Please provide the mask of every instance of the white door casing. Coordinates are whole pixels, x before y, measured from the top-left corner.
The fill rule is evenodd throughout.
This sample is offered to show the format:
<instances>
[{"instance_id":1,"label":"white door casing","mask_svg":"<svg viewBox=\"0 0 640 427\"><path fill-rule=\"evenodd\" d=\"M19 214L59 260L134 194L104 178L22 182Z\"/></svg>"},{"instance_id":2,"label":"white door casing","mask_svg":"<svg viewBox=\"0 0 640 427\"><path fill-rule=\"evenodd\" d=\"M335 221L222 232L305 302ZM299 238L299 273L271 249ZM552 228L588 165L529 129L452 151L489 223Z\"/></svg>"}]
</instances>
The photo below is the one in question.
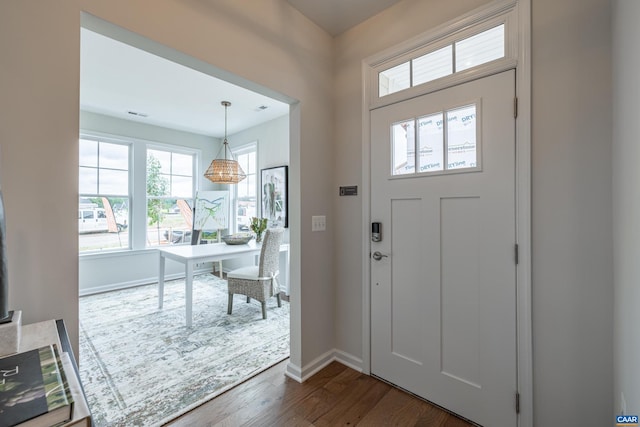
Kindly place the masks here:
<instances>
[{"instance_id":1,"label":"white door casing","mask_svg":"<svg viewBox=\"0 0 640 427\"><path fill-rule=\"evenodd\" d=\"M371 221L382 223L382 242L371 242L371 250L388 256L371 262L371 373L419 395L484 426L517 426L515 399L517 389L516 314L516 268L514 251L516 240L515 121L513 111L515 92L515 72L511 70L380 108L371 112ZM471 104L475 105L479 139L477 146L479 170L460 169L450 173L423 174L392 177L391 127L395 123Z\"/></svg>"}]
</instances>

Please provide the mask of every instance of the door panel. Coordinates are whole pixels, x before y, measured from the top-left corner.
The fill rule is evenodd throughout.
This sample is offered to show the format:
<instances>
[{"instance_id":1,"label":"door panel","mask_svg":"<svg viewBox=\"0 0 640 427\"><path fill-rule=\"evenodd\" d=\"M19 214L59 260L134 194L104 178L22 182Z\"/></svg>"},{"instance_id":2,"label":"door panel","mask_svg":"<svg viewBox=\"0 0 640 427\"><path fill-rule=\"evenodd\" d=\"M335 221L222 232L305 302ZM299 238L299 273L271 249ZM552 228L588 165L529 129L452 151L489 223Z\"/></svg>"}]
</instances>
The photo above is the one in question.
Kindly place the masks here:
<instances>
[{"instance_id":1,"label":"door panel","mask_svg":"<svg viewBox=\"0 0 640 427\"><path fill-rule=\"evenodd\" d=\"M371 369L372 373L484 426L515 426L517 422L514 402L516 389L516 268L514 260L515 229L515 121L513 117L514 71L499 74L371 111L371 219L384 225L383 240L371 243L371 250L388 256L371 262ZM440 146L438 140L449 142Z\"/></svg>"},{"instance_id":2,"label":"door panel","mask_svg":"<svg viewBox=\"0 0 640 427\"><path fill-rule=\"evenodd\" d=\"M421 302L414 299L420 283L410 280L413 273L412 266L419 265L419 255L421 251L421 245L419 240L414 238L414 231L401 225L413 223L415 218L421 217L422 204L419 199L399 199L391 200L391 229L395 231L393 234L392 249L395 258L392 279L392 283L402 283L406 285L391 287L391 321L392 325L391 336L392 353L416 364L423 364L422 356L421 343L412 337L420 333L420 326L413 321L413 313L422 309Z\"/></svg>"}]
</instances>

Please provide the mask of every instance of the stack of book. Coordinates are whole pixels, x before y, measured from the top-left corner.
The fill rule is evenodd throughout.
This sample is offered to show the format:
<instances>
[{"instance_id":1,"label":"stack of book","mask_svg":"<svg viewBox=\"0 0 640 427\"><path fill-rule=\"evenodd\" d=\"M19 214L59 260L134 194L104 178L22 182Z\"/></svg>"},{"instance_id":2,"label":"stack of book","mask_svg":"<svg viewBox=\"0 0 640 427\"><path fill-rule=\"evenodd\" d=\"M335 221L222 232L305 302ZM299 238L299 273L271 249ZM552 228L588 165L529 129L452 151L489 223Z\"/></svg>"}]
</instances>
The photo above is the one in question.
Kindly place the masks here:
<instances>
[{"instance_id":1,"label":"stack of book","mask_svg":"<svg viewBox=\"0 0 640 427\"><path fill-rule=\"evenodd\" d=\"M60 353L56 344L52 344L0 358L0 427L45 427L75 425L74 418L74 407L77 400L81 406L85 403L79 392L79 383L74 369L66 353Z\"/></svg>"}]
</instances>

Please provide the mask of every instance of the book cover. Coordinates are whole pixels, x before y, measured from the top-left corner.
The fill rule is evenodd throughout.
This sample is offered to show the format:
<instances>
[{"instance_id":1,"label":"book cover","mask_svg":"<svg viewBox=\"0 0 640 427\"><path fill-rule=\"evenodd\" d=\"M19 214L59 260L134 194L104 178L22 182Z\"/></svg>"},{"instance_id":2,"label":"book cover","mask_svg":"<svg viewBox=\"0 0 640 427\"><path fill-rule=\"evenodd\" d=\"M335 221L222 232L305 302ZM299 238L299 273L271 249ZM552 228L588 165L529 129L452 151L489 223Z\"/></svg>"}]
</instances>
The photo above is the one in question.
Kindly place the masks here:
<instances>
[{"instance_id":1,"label":"book cover","mask_svg":"<svg viewBox=\"0 0 640 427\"><path fill-rule=\"evenodd\" d=\"M52 344L41 348L5 357L0 359L0 427L27 426L52 426L66 422L71 418L73 403L56 345Z\"/></svg>"}]
</instances>

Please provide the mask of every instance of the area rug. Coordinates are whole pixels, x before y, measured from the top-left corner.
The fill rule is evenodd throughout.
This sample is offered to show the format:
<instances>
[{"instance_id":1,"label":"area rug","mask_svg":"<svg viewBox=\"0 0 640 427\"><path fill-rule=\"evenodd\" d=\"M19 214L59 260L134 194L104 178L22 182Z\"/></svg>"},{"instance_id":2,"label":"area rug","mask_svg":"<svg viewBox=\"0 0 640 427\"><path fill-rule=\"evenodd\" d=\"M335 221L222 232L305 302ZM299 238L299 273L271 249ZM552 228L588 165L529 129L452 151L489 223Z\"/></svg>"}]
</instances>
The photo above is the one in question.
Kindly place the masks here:
<instances>
[{"instance_id":1,"label":"area rug","mask_svg":"<svg viewBox=\"0 0 640 427\"><path fill-rule=\"evenodd\" d=\"M274 297L267 304L267 320L262 319L260 303L252 300L248 305L245 297L236 294L232 315L227 315L227 299L226 282L210 274L194 276L193 289L193 327L185 327L184 280L166 281L163 310L158 309L157 285L149 285L80 298L80 374L96 426L154 426L163 424L289 356L289 303L283 301L280 309Z\"/></svg>"}]
</instances>

